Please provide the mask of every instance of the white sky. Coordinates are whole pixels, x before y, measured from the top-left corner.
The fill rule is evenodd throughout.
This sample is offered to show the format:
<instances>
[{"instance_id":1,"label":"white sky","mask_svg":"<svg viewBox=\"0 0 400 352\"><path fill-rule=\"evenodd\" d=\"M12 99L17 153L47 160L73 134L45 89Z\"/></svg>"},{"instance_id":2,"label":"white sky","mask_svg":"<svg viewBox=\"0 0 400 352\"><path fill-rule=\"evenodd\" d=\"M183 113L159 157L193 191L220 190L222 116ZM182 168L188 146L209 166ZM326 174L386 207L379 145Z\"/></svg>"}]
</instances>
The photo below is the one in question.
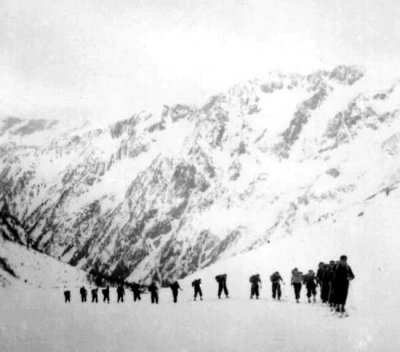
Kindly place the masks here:
<instances>
[{"instance_id":1,"label":"white sky","mask_svg":"<svg viewBox=\"0 0 400 352\"><path fill-rule=\"evenodd\" d=\"M0 0L0 113L26 117L88 117L107 121L125 118L142 109L153 109L163 104L186 103L201 104L210 96L241 80L261 76L273 68L302 72L312 69L331 67L341 63L364 65L397 65L400 55L400 1L396 0L194 0L61 0Z\"/></svg>"}]
</instances>

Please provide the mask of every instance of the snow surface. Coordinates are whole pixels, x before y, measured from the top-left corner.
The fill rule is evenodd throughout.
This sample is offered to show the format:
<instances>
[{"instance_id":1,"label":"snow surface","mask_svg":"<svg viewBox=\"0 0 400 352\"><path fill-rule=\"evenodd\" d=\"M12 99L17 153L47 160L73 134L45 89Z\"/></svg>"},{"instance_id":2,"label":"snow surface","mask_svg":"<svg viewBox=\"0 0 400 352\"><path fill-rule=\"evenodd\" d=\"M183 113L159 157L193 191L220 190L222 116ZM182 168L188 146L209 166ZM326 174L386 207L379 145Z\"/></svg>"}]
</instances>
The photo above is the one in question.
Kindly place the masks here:
<instances>
[{"instance_id":1,"label":"snow surface","mask_svg":"<svg viewBox=\"0 0 400 352\"><path fill-rule=\"evenodd\" d=\"M133 303L131 292L127 292L125 304L116 304L115 288L112 289L111 304L80 304L76 278L71 276L72 304L63 304L62 289L40 289L17 282L5 288L0 288L0 351L9 351L242 351L398 351L400 342L397 332L400 327L398 317L400 304L396 293L400 283L400 263L397 259L400 248L398 205L400 200L400 191L395 189L388 193L382 192L319 223L298 229L296 235L274 240L256 250L221 261L181 281L182 289L178 304L173 304L170 289L161 289L160 305L151 305L149 296L145 294L140 303ZM273 301L270 296L269 275L276 270L280 270L285 282L289 282L291 268L296 267L303 271L314 269L319 261L328 261L346 253L349 257L349 262L356 276L350 287L348 302L349 317L340 319L319 303L307 304L303 287L301 304L295 304L291 286L283 285L283 298L281 302ZM217 300L216 295L217 285L213 277L220 273L228 273L228 287L232 298ZM249 275L260 272L263 283L260 300L249 300ZM202 277L204 301L193 302L191 280ZM40 271L44 278L49 274Z\"/></svg>"},{"instance_id":2,"label":"snow surface","mask_svg":"<svg viewBox=\"0 0 400 352\"><path fill-rule=\"evenodd\" d=\"M17 279L0 269L0 288L3 282L10 283L18 287L22 287L24 291L29 293L31 288L59 288L67 285L70 287L72 282L77 287L83 284L88 284L87 273L76 268L58 261L51 257L33 250L29 250L19 244L5 240L0 236L0 258L6 261L17 276ZM3 293L0 289L0 295ZM21 284L23 281L24 285Z\"/></svg>"},{"instance_id":3,"label":"snow surface","mask_svg":"<svg viewBox=\"0 0 400 352\"><path fill-rule=\"evenodd\" d=\"M69 198L60 216L68 223L85 206L100 198L102 208L109 211L126 198L126 191L135 177L148 168L159 155L166 157L180 156L197 143L208 155L219 176L218 182L204 195L215 201L205 210L194 207L176 240L191 240L204 228L223 238L237 228L244 234L224 255L221 260L181 281L180 303L174 306L168 288L161 291L161 305L151 306L147 294L139 304L134 304L130 292L124 305L117 305L114 288L111 304L80 304L77 290L82 284L89 287L85 274L51 258L8 242L0 241L0 257L7 260L20 279L15 279L1 271L0 284L0 351L269 351L400 351L398 289L400 285L400 263L397 259L400 248L399 190L383 190L388 186L397 187L400 179L399 114L374 128L366 127L370 122L367 117L354 126L346 141L334 148L332 140L326 137L327 126L337 113L345 110L354 99L364 109L364 98L378 114L400 110L399 84L393 85L392 76L385 82L380 75L371 75L349 87L332 90L319 108L312 112L287 160L281 160L269 152L290 122L299 104L313 94L302 88L277 91L271 94L260 91L260 83L239 84L225 95L226 103L221 103L228 117L223 148L209 148L209 139L213 140L215 126L196 116L174 122L167 116L165 129L147 134L146 130L160 115L140 114L133 138L112 138L108 129L97 131L56 124L54 128L36 132L25 138L8 132L0 138L0 143L14 143L25 147L35 142L47 145L51 137L61 140L45 147L17 148L21 162L14 164L16 178L21 171L34 170L35 196L27 200L23 192L14 198L15 202L28 207L29 213L57 190L66 171L76 171L76 178L90 174L86 167L106 163L117 154L123 142L146 148L134 158L125 157L113 163L92 187L83 188L80 181L73 198ZM351 284L348 302L349 318L339 319L319 304L307 304L303 287L302 304L295 304L291 287L284 285L282 302L273 302L270 296L269 275L278 269L288 284L292 268L297 267L303 271L314 269L319 261L334 260L346 253L356 277ZM249 276L259 272L264 284L259 302L249 300ZM215 274L228 273L229 300L217 300ZM158 261L158 252L152 251L146 260L131 274L142 278ZM191 281L199 276L203 281L204 302L193 302ZM72 290L72 304L64 305L62 292L64 285ZM231 179L231 165L240 165L240 176L235 181ZM103 254L105 262L113 251L115 244L112 240ZM260 111L249 114L249 109L257 97ZM374 100L374 94L388 92L392 91L385 100ZM240 154L235 152L242 141L247 151ZM336 177L326 173L330 167L340 175ZM168 165L160 164L161 171L168 175ZM81 136L80 143L73 144L71 137ZM247 253L248 246L265 244ZM265 235L276 223L280 224L271 234ZM160 244L168 240L168 236L162 236ZM319 153L326 146L330 152ZM169 208L159 206L160 213Z\"/></svg>"}]
</instances>

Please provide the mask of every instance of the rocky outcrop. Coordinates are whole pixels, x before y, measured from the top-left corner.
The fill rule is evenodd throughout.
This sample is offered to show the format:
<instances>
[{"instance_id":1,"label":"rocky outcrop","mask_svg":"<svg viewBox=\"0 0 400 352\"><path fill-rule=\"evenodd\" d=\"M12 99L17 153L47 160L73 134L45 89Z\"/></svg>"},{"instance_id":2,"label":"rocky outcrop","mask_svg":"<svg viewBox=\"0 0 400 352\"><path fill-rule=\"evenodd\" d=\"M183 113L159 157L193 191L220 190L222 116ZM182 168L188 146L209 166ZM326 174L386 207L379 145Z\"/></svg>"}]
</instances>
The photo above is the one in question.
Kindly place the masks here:
<instances>
[{"instance_id":1,"label":"rocky outcrop","mask_svg":"<svg viewBox=\"0 0 400 352\"><path fill-rule=\"evenodd\" d=\"M142 112L104 128L60 129L60 122L38 120L34 122L15 118L4 119L0 127L0 198L6 205L0 215L0 226L6 238L32 247L96 275L114 280L145 280L156 279L164 282L182 277L219 260L257 247L281 237L295 234L297 226L332 218L336 210L364 196L363 179L370 186L369 173L382 174L381 184L388 178L393 182L397 174L383 175L383 170L371 170L373 163L359 163L362 141L376 138L379 157L398 155L398 137L392 129L398 128L399 105L395 103L396 85L372 94L357 91L357 82L364 79L364 73L355 67L340 66L330 71L317 71L308 75L273 73L267 78L247 81L213 97L201 108L181 104L164 107L160 115ZM347 96L338 108L332 105L334 92L351 87L357 94ZM361 166L356 170L347 166L355 163Z\"/></svg>"}]
</instances>

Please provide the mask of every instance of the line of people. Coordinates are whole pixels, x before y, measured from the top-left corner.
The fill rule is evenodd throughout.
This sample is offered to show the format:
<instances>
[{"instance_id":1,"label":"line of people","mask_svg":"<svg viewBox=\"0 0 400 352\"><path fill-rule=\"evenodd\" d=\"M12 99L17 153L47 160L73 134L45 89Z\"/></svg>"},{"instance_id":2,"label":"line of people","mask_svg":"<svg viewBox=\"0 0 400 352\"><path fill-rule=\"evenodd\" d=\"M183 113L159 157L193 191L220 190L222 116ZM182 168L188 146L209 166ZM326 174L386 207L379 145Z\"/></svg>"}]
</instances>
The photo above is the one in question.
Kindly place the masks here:
<instances>
[{"instance_id":1,"label":"line of people","mask_svg":"<svg viewBox=\"0 0 400 352\"><path fill-rule=\"evenodd\" d=\"M155 282L152 282L149 286L141 285L137 283L127 284L131 289L133 293L133 299L135 302L141 300L141 294L147 289L150 294L151 299L151 303L158 304L159 300L158 291L159 290ZM219 275L215 277L218 284L218 297L219 299L224 292L226 298L229 298L229 295L226 282L227 280L227 274ZM194 290L194 301L199 297L201 301L203 296L201 285L201 279L197 279L192 282L192 286ZM178 294L182 289L177 280L169 285L172 292L173 300L174 304L178 302ZM117 303L123 303L125 294L124 284L120 283L117 287L116 291L117 295ZM103 298L103 302L110 303L110 286L108 286L104 289L102 289ZM81 302L87 302L87 298L88 292L84 285L79 291L81 298ZM98 303L98 288L91 289L92 303ZM65 303L71 303L71 290L65 290L64 295Z\"/></svg>"},{"instance_id":2,"label":"line of people","mask_svg":"<svg viewBox=\"0 0 400 352\"><path fill-rule=\"evenodd\" d=\"M342 314L345 314L345 309L349 288L350 281L356 277L348 264L346 255L342 255L338 261L331 260L328 265L320 261L316 275L313 270L309 270L305 275L296 268L295 267L292 271L291 283L294 288L296 302L299 303L302 284L306 286L308 302L311 303L311 299L316 303L317 287L320 286L320 294L321 302L329 305L332 311Z\"/></svg>"},{"instance_id":3,"label":"line of people","mask_svg":"<svg viewBox=\"0 0 400 352\"><path fill-rule=\"evenodd\" d=\"M344 254L338 262L332 261L328 264L320 263L316 275L312 269L305 275L296 268L292 270L291 281L294 291L296 302L299 303L301 293L302 285L306 286L308 302L316 302L317 291L317 287L320 286L320 295L322 303L328 303L334 312L345 313L345 306L348 294L349 282L355 278L352 269L347 263L347 258ZM127 284L131 289L133 293L133 301L141 301L141 295L147 287L151 300L151 304L158 304L159 300L157 284L154 282L147 286L136 283ZM274 272L270 277L272 288L272 298L280 301L282 293L281 284L285 284L279 272ZM251 285L250 292L250 298L259 299L262 282L259 274L253 274L249 280ZM227 286L227 274L216 275L215 279L218 284L218 290L217 292L219 300L223 294L229 299L229 292ZM203 301L203 294L201 286L201 278L193 280L192 285L194 292L194 302L198 298ZM172 294L173 302L177 304L179 291L182 291L178 281L169 284ZM125 294L124 284L122 283L117 286L117 303L123 303ZM103 302L110 303L110 287L108 286L102 290L103 298ZM91 289L92 303L98 303L98 288ZM80 287L81 302L87 302L87 291L85 287ZM64 291L65 303L70 302L72 293L68 290Z\"/></svg>"}]
</instances>

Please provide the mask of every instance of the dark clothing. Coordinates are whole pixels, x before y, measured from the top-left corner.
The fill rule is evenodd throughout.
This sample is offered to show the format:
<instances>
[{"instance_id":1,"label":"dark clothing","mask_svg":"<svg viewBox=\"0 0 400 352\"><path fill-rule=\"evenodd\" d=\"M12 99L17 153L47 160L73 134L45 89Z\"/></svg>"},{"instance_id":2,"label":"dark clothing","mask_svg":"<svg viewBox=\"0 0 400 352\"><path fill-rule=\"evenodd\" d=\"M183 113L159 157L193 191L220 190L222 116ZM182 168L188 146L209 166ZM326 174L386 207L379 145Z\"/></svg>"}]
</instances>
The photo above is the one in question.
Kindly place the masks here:
<instances>
[{"instance_id":1,"label":"dark clothing","mask_svg":"<svg viewBox=\"0 0 400 352\"><path fill-rule=\"evenodd\" d=\"M299 302L301 289L302 288L303 276L302 272L301 272L296 269L295 268L292 272L292 275L291 282L294 288L295 298L297 302Z\"/></svg>"},{"instance_id":2,"label":"dark clothing","mask_svg":"<svg viewBox=\"0 0 400 352\"><path fill-rule=\"evenodd\" d=\"M283 281L282 277L277 273L273 273L275 274L271 275L270 279L272 283L272 295L273 299L278 298L279 301L281 297L281 290L280 281Z\"/></svg>"},{"instance_id":3,"label":"dark clothing","mask_svg":"<svg viewBox=\"0 0 400 352\"><path fill-rule=\"evenodd\" d=\"M157 286L153 283L148 288L148 289L151 294L151 301L152 305L154 303L158 304L158 290Z\"/></svg>"},{"instance_id":4,"label":"dark clothing","mask_svg":"<svg viewBox=\"0 0 400 352\"><path fill-rule=\"evenodd\" d=\"M82 302L86 302L87 301L86 296L87 298L87 289L86 291L85 287L81 287L80 291L81 299Z\"/></svg>"},{"instance_id":5,"label":"dark clothing","mask_svg":"<svg viewBox=\"0 0 400 352\"><path fill-rule=\"evenodd\" d=\"M347 264L343 265L339 263L336 267L333 279L333 303L337 305L345 305L347 298L349 286L349 281L355 278L351 268Z\"/></svg>"},{"instance_id":6,"label":"dark clothing","mask_svg":"<svg viewBox=\"0 0 400 352\"><path fill-rule=\"evenodd\" d=\"M125 292L124 287L121 285L117 287L117 303L122 302L122 303L124 302L124 298Z\"/></svg>"},{"instance_id":7,"label":"dark clothing","mask_svg":"<svg viewBox=\"0 0 400 352\"><path fill-rule=\"evenodd\" d=\"M281 274L274 273L276 274L271 275L270 279L272 283L277 283L284 280L282 278L280 275Z\"/></svg>"},{"instance_id":8,"label":"dark clothing","mask_svg":"<svg viewBox=\"0 0 400 352\"><path fill-rule=\"evenodd\" d=\"M323 303L327 303L329 299L330 285L330 283L327 283L323 282L321 288L321 299Z\"/></svg>"},{"instance_id":9,"label":"dark clothing","mask_svg":"<svg viewBox=\"0 0 400 352\"><path fill-rule=\"evenodd\" d=\"M333 272L328 268L326 268L323 273L322 278L320 283L321 291L321 299L323 303L327 303L329 300L331 285L333 278Z\"/></svg>"},{"instance_id":10,"label":"dark clothing","mask_svg":"<svg viewBox=\"0 0 400 352\"><path fill-rule=\"evenodd\" d=\"M314 274L306 274L308 275L304 275L304 277L303 281L307 288L307 297L309 297L308 294L308 292L313 292L314 297L317 293L316 292L317 286L317 282L316 278Z\"/></svg>"},{"instance_id":11,"label":"dark clothing","mask_svg":"<svg viewBox=\"0 0 400 352\"><path fill-rule=\"evenodd\" d=\"M308 274L304 275L303 281L306 287L307 291L307 297L309 298L312 296L316 296L317 281L315 275L313 274Z\"/></svg>"},{"instance_id":12,"label":"dark clothing","mask_svg":"<svg viewBox=\"0 0 400 352\"><path fill-rule=\"evenodd\" d=\"M318 286L319 284L320 286L323 278L324 273L324 269L321 267L319 267L317 271L316 278Z\"/></svg>"},{"instance_id":13,"label":"dark clothing","mask_svg":"<svg viewBox=\"0 0 400 352\"><path fill-rule=\"evenodd\" d=\"M334 305L334 301L333 286L333 280L336 268L336 264L330 264L329 269L330 275L329 292L328 302L331 307L335 306Z\"/></svg>"},{"instance_id":14,"label":"dark clothing","mask_svg":"<svg viewBox=\"0 0 400 352\"><path fill-rule=\"evenodd\" d=\"M107 286L107 288L102 290L103 298L103 302L105 302L109 303L110 302L109 291L109 286Z\"/></svg>"},{"instance_id":15,"label":"dark clothing","mask_svg":"<svg viewBox=\"0 0 400 352\"><path fill-rule=\"evenodd\" d=\"M138 300L140 301L141 299L141 292L140 285L136 283L134 283L132 284L133 298L135 302Z\"/></svg>"},{"instance_id":16,"label":"dark clothing","mask_svg":"<svg viewBox=\"0 0 400 352\"><path fill-rule=\"evenodd\" d=\"M281 288L279 280L278 282L273 282L272 285L272 295L273 299L278 298L279 301L281 297Z\"/></svg>"},{"instance_id":17,"label":"dark clothing","mask_svg":"<svg viewBox=\"0 0 400 352\"><path fill-rule=\"evenodd\" d=\"M178 292L180 288L181 289L179 284L180 283L176 282L172 284L171 283L170 287L172 291L173 297L174 304L175 303L177 303L178 296Z\"/></svg>"},{"instance_id":18,"label":"dark clothing","mask_svg":"<svg viewBox=\"0 0 400 352\"><path fill-rule=\"evenodd\" d=\"M67 291L64 291L64 293L65 303L69 302L70 304L71 293L68 289Z\"/></svg>"},{"instance_id":19,"label":"dark clothing","mask_svg":"<svg viewBox=\"0 0 400 352\"><path fill-rule=\"evenodd\" d=\"M226 284L226 281L220 281L222 282L218 282L219 286L218 291L218 298L220 298L222 293L223 292L227 298L229 294Z\"/></svg>"},{"instance_id":20,"label":"dark clothing","mask_svg":"<svg viewBox=\"0 0 400 352\"><path fill-rule=\"evenodd\" d=\"M225 296L228 298L229 293L227 288L226 283L227 275L225 274L221 275L219 275L215 277L215 278L218 283L218 298L222 298L221 297L222 292L224 292Z\"/></svg>"},{"instance_id":21,"label":"dark clothing","mask_svg":"<svg viewBox=\"0 0 400 352\"><path fill-rule=\"evenodd\" d=\"M202 300L201 280L202 279L197 279L192 282L192 286L194 289L194 299L195 301L198 295L200 296L200 300Z\"/></svg>"},{"instance_id":22,"label":"dark clothing","mask_svg":"<svg viewBox=\"0 0 400 352\"><path fill-rule=\"evenodd\" d=\"M195 287L194 290L194 300L196 300L198 294L200 296L200 300L202 300L202 292L201 287Z\"/></svg>"},{"instance_id":23,"label":"dark clothing","mask_svg":"<svg viewBox=\"0 0 400 352\"><path fill-rule=\"evenodd\" d=\"M259 285L257 284L252 284L251 289L251 300L255 294L257 300L259 297Z\"/></svg>"},{"instance_id":24,"label":"dark clothing","mask_svg":"<svg viewBox=\"0 0 400 352\"><path fill-rule=\"evenodd\" d=\"M259 290L261 282L260 276L257 274L250 277L251 289L251 293L250 298L252 299L255 294L257 300L259 297Z\"/></svg>"},{"instance_id":25,"label":"dark clothing","mask_svg":"<svg viewBox=\"0 0 400 352\"><path fill-rule=\"evenodd\" d=\"M310 298L311 298L311 296L315 297L317 293L316 292L316 287L306 287L307 289L307 297ZM315 302L315 299L314 300Z\"/></svg>"},{"instance_id":26,"label":"dark clothing","mask_svg":"<svg viewBox=\"0 0 400 352\"><path fill-rule=\"evenodd\" d=\"M97 289L93 289L91 290L92 298L92 303L96 302L97 304L98 302L98 289L96 288Z\"/></svg>"},{"instance_id":27,"label":"dark clothing","mask_svg":"<svg viewBox=\"0 0 400 352\"><path fill-rule=\"evenodd\" d=\"M300 283L293 283L293 284L295 295L296 300L299 300L300 298L300 294L302 286L302 284Z\"/></svg>"},{"instance_id":28,"label":"dark clothing","mask_svg":"<svg viewBox=\"0 0 400 352\"><path fill-rule=\"evenodd\" d=\"M158 292L156 291L152 292L151 293L151 303L154 304L152 303L158 304Z\"/></svg>"},{"instance_id":29,"label":"dark clothing","mask_svg":"<svg viewBox=\"0 0 400 352\"><path fill-rule=\"evenodd\" d=\"M317 286L316 278L314 274L307 274L303 276L303 282L306 286L308 288L315 289Z\"/></svg>"}]
</instances>

